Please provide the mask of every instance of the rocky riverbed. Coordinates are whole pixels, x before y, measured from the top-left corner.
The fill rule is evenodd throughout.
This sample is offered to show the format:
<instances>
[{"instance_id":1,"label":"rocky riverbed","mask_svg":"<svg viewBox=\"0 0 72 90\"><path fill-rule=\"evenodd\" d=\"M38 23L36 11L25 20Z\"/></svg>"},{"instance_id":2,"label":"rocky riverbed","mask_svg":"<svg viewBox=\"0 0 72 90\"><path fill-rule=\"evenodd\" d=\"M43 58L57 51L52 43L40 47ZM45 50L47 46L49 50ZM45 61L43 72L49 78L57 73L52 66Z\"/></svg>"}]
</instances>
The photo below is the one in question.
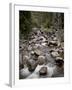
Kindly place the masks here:
<instances>
[{"instance_id":1,"label":"rocky riverbed","mask_svg":"<svg viewBox=\"0 0 72 90\"><path fill-rule=\"evenodd\" d=\"M29 38L27 39L20 39L19 44L19 78L21 79L40 78L55 77L63 77L64 75L64 44L63 40L62 43L57 37L55 32L54 31L52 32L48 32L37 28L33 28L32 32L29 34Z\"/></svg>"}]
</instances>

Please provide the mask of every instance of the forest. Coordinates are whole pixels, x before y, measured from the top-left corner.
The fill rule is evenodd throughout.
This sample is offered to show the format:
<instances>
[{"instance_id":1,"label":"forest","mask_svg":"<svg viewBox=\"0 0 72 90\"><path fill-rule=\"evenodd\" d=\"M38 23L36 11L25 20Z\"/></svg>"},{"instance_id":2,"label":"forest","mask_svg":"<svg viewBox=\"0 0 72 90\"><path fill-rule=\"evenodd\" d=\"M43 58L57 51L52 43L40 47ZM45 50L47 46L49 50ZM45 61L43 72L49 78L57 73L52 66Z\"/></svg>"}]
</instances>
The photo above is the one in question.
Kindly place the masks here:
<instances>
[{"instance_id":1,"label":"forest","mask_svg":"<svg viewBox=\"0 0 72 90\"><path fill-rule=\"evenodd\" d=\"M64 77L64 13L56 12L47 12L43 11L45 12L37 11L19 11L19 79L24 79L37 78L41 78L58 77Z\"/></svg>"}]
</instances>

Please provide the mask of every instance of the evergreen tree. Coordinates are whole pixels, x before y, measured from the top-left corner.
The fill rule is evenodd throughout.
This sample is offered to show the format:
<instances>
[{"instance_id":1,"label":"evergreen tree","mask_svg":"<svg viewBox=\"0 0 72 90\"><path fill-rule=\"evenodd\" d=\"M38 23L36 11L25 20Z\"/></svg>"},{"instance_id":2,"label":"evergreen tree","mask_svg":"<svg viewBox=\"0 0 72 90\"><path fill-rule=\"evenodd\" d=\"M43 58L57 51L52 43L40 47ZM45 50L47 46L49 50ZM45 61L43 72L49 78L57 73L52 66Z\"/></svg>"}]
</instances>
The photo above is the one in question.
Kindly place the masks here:
<instances>
[{"instance_id":1,"label":"evergreen tree","mask_svg":"<svg viewBox=\"0 0 72 90\"><path fill-rule=\"evenodd\" d=\"M19 22L20 28L19 26L20 32L20 39L22 35L26 38L27 38L29 33L31 29L31 12L29 11L19 11Z\"/></svg>"}]
</instances>

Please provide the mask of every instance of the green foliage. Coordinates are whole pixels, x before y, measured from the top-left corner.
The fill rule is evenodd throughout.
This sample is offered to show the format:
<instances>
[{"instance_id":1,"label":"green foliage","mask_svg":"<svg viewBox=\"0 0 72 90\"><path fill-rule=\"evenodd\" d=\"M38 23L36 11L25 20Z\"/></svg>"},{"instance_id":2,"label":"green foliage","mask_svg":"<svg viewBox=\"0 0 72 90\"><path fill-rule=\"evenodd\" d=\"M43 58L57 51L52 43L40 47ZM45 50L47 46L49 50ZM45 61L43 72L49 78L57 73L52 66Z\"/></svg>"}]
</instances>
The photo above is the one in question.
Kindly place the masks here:
<instances>
[{"instance_id":1,"label":"green foliage","mask_svg":"<svg viewBox=\"0 0 72 90\"><path fill-rule=\"evenodd\" d=\"M52 19L53 13L49 12L31 12L32 18L32 26L35 27L39 27L44 26L42 27L49 28L50 27L52 23Z\"/></svg>"},{"instance_id":2,"label":"green foliage","mask_svg":"<svg viewBox=\"0 0 72 90\"><path fill-rule=\"evenodd\" d=\"M19 14L19 22L20 28L19 26L20 32L20 39L22 35L26 38L27 38L29 33L30 33L31 27L31 12L29 11L20 11Z\"/></svg>"}]
</instances>

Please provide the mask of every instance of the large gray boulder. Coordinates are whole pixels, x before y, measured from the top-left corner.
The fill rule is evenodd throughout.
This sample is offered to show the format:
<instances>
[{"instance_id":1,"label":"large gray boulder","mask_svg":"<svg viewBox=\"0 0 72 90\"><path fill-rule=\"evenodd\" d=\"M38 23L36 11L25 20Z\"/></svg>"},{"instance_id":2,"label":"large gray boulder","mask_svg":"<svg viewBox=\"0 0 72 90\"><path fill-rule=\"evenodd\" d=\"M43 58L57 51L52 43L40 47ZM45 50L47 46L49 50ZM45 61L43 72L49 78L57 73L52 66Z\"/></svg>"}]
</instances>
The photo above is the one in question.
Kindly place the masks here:
<instances>
[{"instance_id":1,"label":"large gray boulder","mask_svg":"<svg viewBox=\"0 0 72 90\"><path fill-rule=\"evenodd\" d=\"M38 58L38 64L41 65L45 64L46 63L45 60L45 56L40 55Z\"/></svg>"}]
</instances>

